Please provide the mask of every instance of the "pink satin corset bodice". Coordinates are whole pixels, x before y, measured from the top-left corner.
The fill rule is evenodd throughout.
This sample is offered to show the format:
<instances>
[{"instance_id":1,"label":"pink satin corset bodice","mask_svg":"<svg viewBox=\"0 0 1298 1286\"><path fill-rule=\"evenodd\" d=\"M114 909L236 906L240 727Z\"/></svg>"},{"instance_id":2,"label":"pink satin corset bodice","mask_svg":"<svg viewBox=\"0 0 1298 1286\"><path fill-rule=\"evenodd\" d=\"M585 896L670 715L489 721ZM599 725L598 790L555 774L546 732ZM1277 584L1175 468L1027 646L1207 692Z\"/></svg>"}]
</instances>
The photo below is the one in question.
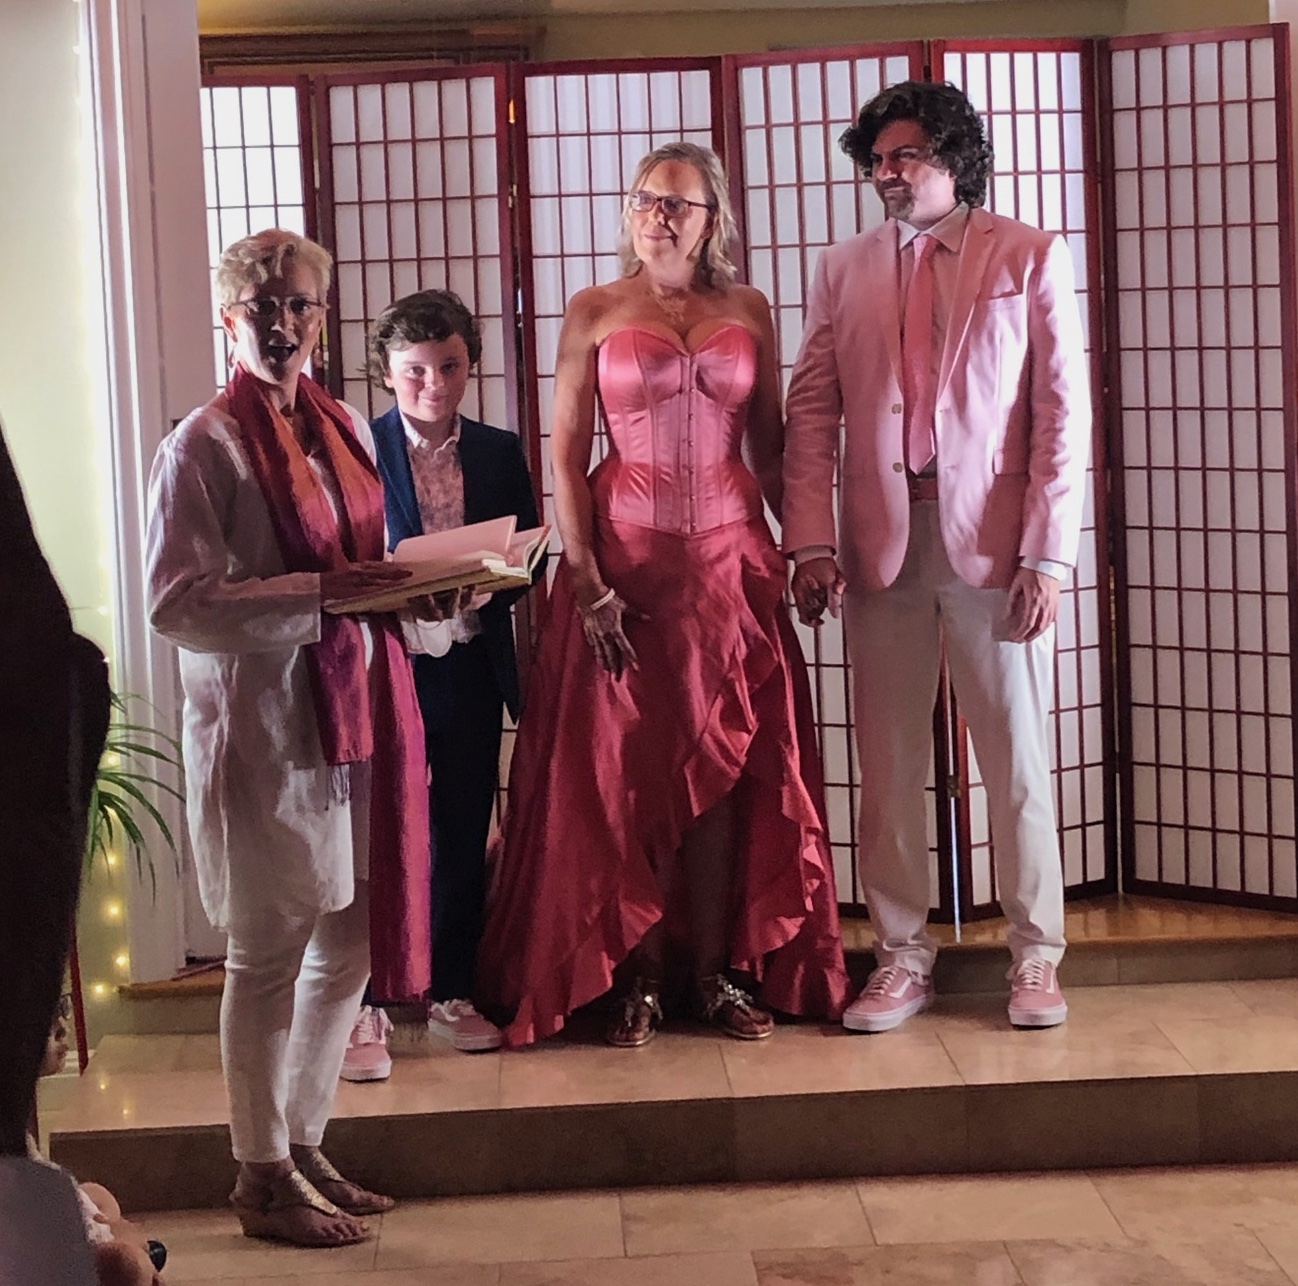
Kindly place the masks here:
<instances>
[{"instance_id":1,"label":"pink satin corset bodice","mask_svg":"<svg viewBox=\"0 0 1298 1286\"><path fill-rule=\"evenodd\" d=\"M736 322L726 322L692 349L659 331L629 324L610 333L598 349L598 393L609 429L610 451L589 479L596 513L608 518L690 535L761 516L763 509L758 483L741 458L741 445L756 374L756 341L750 330Z\"/></svg>"}]
</instances>

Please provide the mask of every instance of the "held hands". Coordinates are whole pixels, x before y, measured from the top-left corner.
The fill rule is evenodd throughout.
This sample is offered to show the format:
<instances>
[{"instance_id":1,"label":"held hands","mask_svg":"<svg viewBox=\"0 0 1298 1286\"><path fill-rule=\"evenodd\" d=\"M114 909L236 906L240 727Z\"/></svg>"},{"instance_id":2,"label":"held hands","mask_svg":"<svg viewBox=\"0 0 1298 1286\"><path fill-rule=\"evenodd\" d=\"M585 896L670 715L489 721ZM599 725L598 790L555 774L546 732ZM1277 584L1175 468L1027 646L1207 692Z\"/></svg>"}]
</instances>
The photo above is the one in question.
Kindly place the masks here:
<instances>
[{"instance_id":1,"label":"held hands","mask_svg":"<svg viewBox=\"0 0 1298 1286\"><path fill-rule=\"evenodd\" d=\"M480 608L490 601L491 594L476 593L471 585L413 599L408 608L416 620L435 622L451 619L467 610Z\"/></svg>"},{"instance_id":2,"label":"held hands","mask_svg":"<svg viewBox=\"0 0 1298 1286\"><path fill-rule=\"evenodd\" d=\"M624 630L624 622L626 618L645 619L633 610L611 589L587 606L578 605L583 631L601 666L616 678L620 678L625 668L638 668L638 657Z\"/></svg>"},{"instance_id":3,"label":"held hands","mask_svg":"<svg viewBox=\"0 0 1298 1286\"><path fill-rule=\"evenodd\" d=\"M1009 589L1007 612L1007 641L1025 643L1036 639L1054 624L1058 611L1060 588L1060 581L1051 575L1026 567L1021 567L1016 573Z\"/></svg>"},{"instance_id":4,"label":"held hands","mask_svg":"<svg viewBox=\"0 0 1298 1286\"><path fill-rule=\"evenodd\" d=\"M388 589L412 575L410 569L398 566L390 562L374 561L363 561L320 574L320 587L322 598L325 603L352 598Z\"/></svg>"},{"instance_id":5,"label":"held hands","mask_svg":"<svg viewBox=\"0 0 1298 1286\"><path fill-rule=\"evenodd\" d=\"M796 566L793 574L791 588L800 621L805 625L820 625L826 606L833 617L840 615L845 582L834 558L826 556L810 559Z\"/></svg>"}]
</instances>

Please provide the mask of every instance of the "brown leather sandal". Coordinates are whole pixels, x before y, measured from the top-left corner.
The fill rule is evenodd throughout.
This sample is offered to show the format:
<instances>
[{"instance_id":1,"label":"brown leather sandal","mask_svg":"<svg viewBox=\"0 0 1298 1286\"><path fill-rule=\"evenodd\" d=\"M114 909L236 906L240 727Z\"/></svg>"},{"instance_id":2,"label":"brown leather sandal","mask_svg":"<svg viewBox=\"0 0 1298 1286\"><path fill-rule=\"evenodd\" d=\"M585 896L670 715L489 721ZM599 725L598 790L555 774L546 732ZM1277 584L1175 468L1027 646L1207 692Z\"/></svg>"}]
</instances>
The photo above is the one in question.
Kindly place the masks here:
<instances>
[{"instance_id":1,"label":"brown leather sandal","mask_svg":"<svg viewBox=\"0 0 1298 1286\"><path fill-rule=\"evenodd\" d=\"M773 1034L775 1024L771 1014L757 1005L750 995L730 982L723 974L717 974L698 980L698 993L700 1013L703 1020L731 1037L752 1041L766 1039Z\"/></svg>"},{"instance_id":2,"label":"brown leather sandal","mask_svg":"<svg viewBox=\"0 0 1298 1286\"><path fill-rule=\"evenodd\" d=\"M242 1174L229 1200L236 1213L245 1236L281 1241L307 1248L329 1248L357 1244L368 1238L368 1228L353 1219L332 1202L326 1199L299 1170L291 1170L276 1175L263 1182L245 1183ZM342 1218L356 1225L354 1233L337 1233L318 1228L287 1226L283 1215L301 1207L330 1218Z\"/></svg>"},{"instance_id":3,"label":"brown leather sandal","mask_svg":"<svg viewBox=\"0 0 1298 1286\"><path fill-rule=\"evenodd\" d=\"M299 1170L321 1194L347 1214L357 1216L383 1214L396 1206L394 1198L368 1191L343 1176L317 1147L293 1145L290 1153Z\"/></svg>"},{"instance_id":4,"label":"brown leather sandal","mask_svg":"<svg viewBox=\"0 0 1298 1286\"><path fill-rule=\"evenodd\" d=\"M655 986L642 979L636 979L626 993L615 1001L613 1016L605 1032L605 1039L608 1044L620 1048L635 1048L645 1045L655 1036L658 1025L663 1021L663 1014Z\"/></svg>"}]
</instances>

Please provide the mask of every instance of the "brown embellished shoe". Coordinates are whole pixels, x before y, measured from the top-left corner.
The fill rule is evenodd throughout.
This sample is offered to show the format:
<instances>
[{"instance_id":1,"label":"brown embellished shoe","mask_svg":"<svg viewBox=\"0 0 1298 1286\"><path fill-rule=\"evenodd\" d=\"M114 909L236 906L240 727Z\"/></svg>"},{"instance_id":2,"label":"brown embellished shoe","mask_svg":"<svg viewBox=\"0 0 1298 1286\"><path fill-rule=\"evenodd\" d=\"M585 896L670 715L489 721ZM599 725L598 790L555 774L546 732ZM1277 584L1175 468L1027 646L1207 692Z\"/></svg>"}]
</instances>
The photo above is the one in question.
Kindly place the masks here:
<instances>
[{"instance_id":1,"label":"brown embellished shoe","mask_svg":"<svg viewBox=\"0 0 1298 1286\"><path fill-rule=\"evenodd\" d=\"M605 1033L605 1039L608 1044L620 1048L635 1048L647 1044L656 1034L657 1027L664 1019L656 988L643 979L636 979L626 993L615 1001L613 1015Z\"/></svg>"},{"instance_id":2,"label":"brown embellished shoe","mask_svg":"<svg viewBox=\"0 0 1298 1286\"><path fill-rule=\"evenodd\" d=\"M700 1014L703 1020L733 1038L752 1041L766 1039L774 1033L774 1020L771 1014L757 1005L750 995L733 984L721 973L701 979L698 984L698 995Z\"/></svg>"},{"instance_id":3,"label":"brown embellished shoe","mask_svg":"<svg viewBox=\"0 0 1298 1286\"><path fill-rule=\"evenodd\" d=\"M319 1148L292 1144L291 1154L299 1170L323 1196L349 1215L358 1216L382 1214L394 1208L396 1203L393 1198L368 1191L344 1177L324 1155Z\"/></svg>"},{"instance_id":4,"label":"brown embellished shoe","mask_svg":"<svg viewBox=\"0 0 1298 1286\"><path fill-rule=\"evenodd\" d=\"M306 1248L329 1248L357 1244L368 1237L368 1227L324 1197L299 1170L292 1170L258 1181L242 1173L229 1200L246 1236L279 1241Z\"/></svg>"}]
</instances>

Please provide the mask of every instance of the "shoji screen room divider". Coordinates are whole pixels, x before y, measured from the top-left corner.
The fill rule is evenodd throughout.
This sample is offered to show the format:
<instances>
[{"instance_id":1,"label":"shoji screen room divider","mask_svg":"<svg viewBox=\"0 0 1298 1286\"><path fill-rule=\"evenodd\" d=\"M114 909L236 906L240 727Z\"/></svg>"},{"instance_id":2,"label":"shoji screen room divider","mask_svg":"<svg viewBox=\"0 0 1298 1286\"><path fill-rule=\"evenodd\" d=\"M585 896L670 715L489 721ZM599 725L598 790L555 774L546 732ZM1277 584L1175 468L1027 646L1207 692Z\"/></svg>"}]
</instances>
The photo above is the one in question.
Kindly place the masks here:
<instances>
[{"instance_id":1,"label":"shoji screen room divider","mask_svg":"<svg viewBox=\"0 0 1298 1286\"><path fill-rule=\"evenodd\" d=\"M555 342L565 300L582 286L614 276L621 200L637 159L656 144L681 137L712 145L727 163L748 278L771 298L784 375L797 351L807 288L823 246L878 224L882 209L836 145L862 102L887 83L927 76L960 84L985 116L997 155L989 208L1064 234L1072 251L1092 359L1096 432L1081 559L1061 605L1052 760L1067 888L1075 896L1127 889L1298 909L1292 701L1295 611L1294 277L1287 28L1260 27L1116 41L1017 41L907 43L724 58L512 65L285 80L279 88L221 79L206 89L212 247L273 219L317 231L339 260L327 331L326 375L332 388L372 412L386 402L362 384L363 327L389 299L416 287L451 286L483 318L486 355L467 410L525 434L539 492L550 507L549 412ZM997 911L985 795L957 703L944 687L935 713L930 835L935 917L969 919ZM845 645L838 625L800 633L812 671L841 900L859 905L855 868L855 760ZM274 146L297 149L305 171L301 212L291 208L292 185L254 192L263 128L245 119L253 93L296 94L298 135L281 101Z\"/></svg>"},{"instance_id":2,"label":"shoji screen room divider","mask_svg":"<svg viewBox=\"0 0 1298 1286\"><path fill-rule=\"evenodd\" d=\"M1120 723L1123 860L1127 888L1293 908L1296 904L1293 690L1295 587L1294 444L1294 258L1288 31L1281 28L1112 42L1100 71L1111 141L1105 157L1107 322L1119 644L1115 677Z\"/></svg>"}]
</instances>

